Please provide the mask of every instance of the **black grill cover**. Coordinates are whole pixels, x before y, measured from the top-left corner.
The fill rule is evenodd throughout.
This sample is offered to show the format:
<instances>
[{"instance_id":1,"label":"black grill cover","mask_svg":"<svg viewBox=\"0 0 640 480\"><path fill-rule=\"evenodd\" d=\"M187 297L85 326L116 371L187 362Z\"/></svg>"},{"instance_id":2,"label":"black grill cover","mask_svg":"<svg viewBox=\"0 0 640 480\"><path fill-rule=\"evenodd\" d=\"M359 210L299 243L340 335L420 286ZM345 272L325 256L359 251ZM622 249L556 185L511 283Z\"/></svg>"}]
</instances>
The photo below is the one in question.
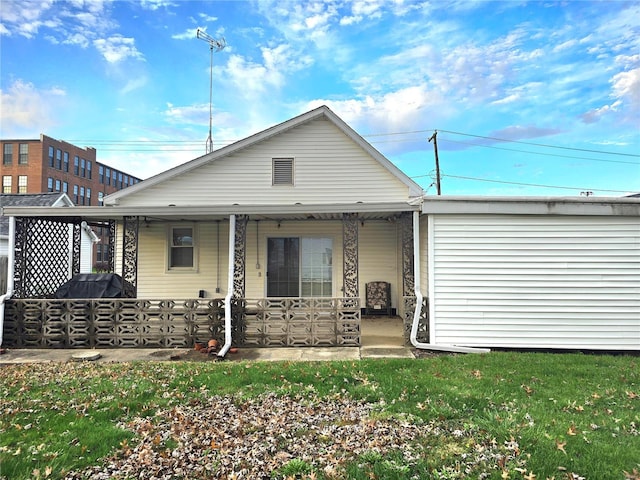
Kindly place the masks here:
<instances>
[{"instance_id":1,"label":"black grill cover","mask_svg":"<svg viewBox=\"0 0 640 480\"><path fill-rule=\"evenodd\" d=\"M55 298L61 299L74 298L81 298L85 299L92 298L117 298L122 297L123 281L119 275L110 273L103 273L101 274L80 274L76 275L70 280L58 288L55 294Z\"/></svg>"}]
</instances>

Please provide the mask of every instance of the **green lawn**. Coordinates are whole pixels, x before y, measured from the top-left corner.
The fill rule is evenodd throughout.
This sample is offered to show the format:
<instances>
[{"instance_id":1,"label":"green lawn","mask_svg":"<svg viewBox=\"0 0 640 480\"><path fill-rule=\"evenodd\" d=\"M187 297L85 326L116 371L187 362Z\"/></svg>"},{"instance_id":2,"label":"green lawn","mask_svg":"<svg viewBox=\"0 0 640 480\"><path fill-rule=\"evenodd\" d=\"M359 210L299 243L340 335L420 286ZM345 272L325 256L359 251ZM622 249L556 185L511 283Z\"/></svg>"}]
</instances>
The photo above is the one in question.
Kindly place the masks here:
<instances>
[{"instance_id":1,"label":"green lawn","mask_svg":"<svg viewBox=\"0 0 640 480\"><path fill-rule=\"evenodd\" d=\"M275 442L263 470L273 478L386 478L605 479L640 479L640 357L629 356L497 352L480 355L443 355L410 360L367 360L355 362L272 363L264 362L194 362L111 364L79 363L0 366L0 479L60 478L108 463L105 459L125 461L147 442L150 457L162 462L183 449L185 440L166 418L206 417L213 414L212 406L229 405L236 417L263 418L265 430L295 424L294 414L274 408L274 396L311 412L322 412L333 404L344 410L363 408L360 421L327 417L311 427L302 422ZM225 458L234 439L213 425L222 440L210 440L210 447L195 451L196 458L207 459L206 473L174 473L174 478L232 478L242 460ZM401 445L376 443L365 433L355 433L362 441L335 446L336 438L357 427L377 438L389 429L396 435L415 433ZM269 432L261 432L262 420L233 431L253 444L270 441ZM289 455L306 442L316 442L315 454ZM191 436L193 442L201 442L201 437Z\"/></svg>"}]
</instances>

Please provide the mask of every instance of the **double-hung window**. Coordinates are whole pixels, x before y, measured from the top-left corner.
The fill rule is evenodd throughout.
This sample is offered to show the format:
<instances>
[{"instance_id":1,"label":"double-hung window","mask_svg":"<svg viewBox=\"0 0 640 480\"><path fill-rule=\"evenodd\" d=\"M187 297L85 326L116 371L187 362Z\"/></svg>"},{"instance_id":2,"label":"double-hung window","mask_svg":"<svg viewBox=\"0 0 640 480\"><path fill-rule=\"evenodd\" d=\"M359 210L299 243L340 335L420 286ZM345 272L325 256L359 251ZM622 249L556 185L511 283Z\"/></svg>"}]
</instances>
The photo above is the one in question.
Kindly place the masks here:
<instances>
[{"instance_id":1,"label":"double-hung window","mask_svg":"<svg viewBox=\"0 0 640 480\"><path fill-rule=\"evenodd\" d=\"M22 165L26 165L28 162L28 150L29 144L24 143L20 143L22 144L19 144L19 161L18 163Z\"/></svg>"},{"instance_id":2,"label":"double-hung window","mask_svg":"<svg viewBox=\"0 0 640 480\"><path fill-rule=\"evenodd\" d=\"M279 237L277 238L269 238L267 244L267 297L332 297L332 238L317 238Z\"/></svg>"},{"instance_id":3,"label":"double-hung window","mask_svg":"<svg viewBox=\"0 0 640 480\"><path fill-rule=\"evenodd\" d=\"M193 270L196 266L196 256L195 227L192 225L178 225L169 227L169 241L168 266L170 270L188 269Z\"/></svg>"},{"instance_id":4,"label":"double-hung window","mask_svg":"<svg viewBox=\"0 0 640 480\"><path fill-rule=\"evenodd\" d=\"M18 193L28 193L28 187L27 189L28 181L28 177L25 175L21 175L19 176L18 177Z\"/></svg>"},{"instance_id":5,"label":"double-hung window","mask_svg":"<svg viewBox=\"0 0 640 480\"><path fill-rule=\"evenodd\" d=\"M4 145L3 156L3 164L6 165L12 165L13 161L13 144L9 143L5 143Z\"/></svg>"}]
</instances>

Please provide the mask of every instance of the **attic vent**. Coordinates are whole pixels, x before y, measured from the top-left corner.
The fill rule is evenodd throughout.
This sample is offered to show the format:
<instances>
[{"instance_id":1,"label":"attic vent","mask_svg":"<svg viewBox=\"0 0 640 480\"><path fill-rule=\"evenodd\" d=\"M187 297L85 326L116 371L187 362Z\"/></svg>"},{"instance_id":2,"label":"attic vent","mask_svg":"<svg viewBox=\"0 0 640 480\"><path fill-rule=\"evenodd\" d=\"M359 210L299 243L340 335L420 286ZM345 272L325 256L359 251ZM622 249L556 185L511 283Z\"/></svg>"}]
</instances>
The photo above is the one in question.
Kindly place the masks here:
<instances>
[{"instance_id":1,"label":"attic vent","mask_svg":"<svg viewBox=\"0 0 640 480\"><path fill-rule=\"evenodd\" d=\"M273 158L272 161L273 168L272 185L293 185L293 158Z\"/></svg>"}]
</instances>

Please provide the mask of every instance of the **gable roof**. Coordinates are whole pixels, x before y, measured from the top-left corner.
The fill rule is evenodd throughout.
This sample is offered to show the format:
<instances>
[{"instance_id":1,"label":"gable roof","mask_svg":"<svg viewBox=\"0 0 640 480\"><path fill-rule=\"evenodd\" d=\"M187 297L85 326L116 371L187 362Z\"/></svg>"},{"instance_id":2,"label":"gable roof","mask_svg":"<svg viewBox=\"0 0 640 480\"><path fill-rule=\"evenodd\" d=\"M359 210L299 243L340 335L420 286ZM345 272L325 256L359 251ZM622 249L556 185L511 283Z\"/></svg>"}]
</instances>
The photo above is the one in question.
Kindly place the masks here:
<instances>
[{"instance_id":1,"label":"gable roof","mask_svg":"<svg viewBox=\"0 0 640 480\"><path fill-rule=\"evenodd\" d=\"M103 201L105 205L117 205L119 199L136 193L163 182L174 178L201 166L236 153L243 149L250 147L294 128L323 117L331 122L349 138L358 145L403 183L407 186L411 197L417 197L423 194L422 188L379 152L326 106L322 106L269 128L225 147L172 168L134 185L106 196Z\"/></svg>"},{"instance_id":2,"label":"gable roof","mask_svg":"<svg viewBox=\"0 0 640 480\"><path fill-rule=\"evenodd\" d=\"M65 193L53 192L51 193L27 194L0 194L0 236L7 236L9 229L9 218L3 215L1 211L4 207L37 207L41 206L48 207L68 207L73 206L73 203Z\"/></svg>"}]
</instances>

